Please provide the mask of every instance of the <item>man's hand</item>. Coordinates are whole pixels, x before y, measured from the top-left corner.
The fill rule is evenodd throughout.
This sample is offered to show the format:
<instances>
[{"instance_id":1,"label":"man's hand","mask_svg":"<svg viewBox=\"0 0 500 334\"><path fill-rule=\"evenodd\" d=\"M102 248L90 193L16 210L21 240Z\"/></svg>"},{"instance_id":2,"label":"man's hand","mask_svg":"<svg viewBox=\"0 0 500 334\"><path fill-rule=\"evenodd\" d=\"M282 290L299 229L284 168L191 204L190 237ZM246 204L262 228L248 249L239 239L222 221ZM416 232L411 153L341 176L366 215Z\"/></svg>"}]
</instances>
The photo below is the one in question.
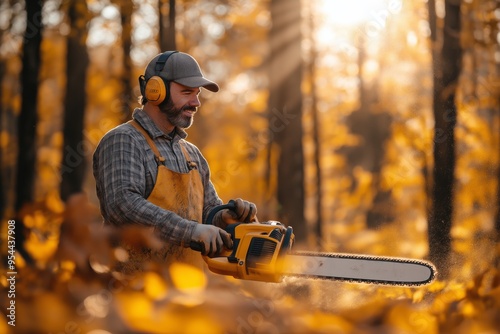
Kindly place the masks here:
<instances>
[{"instance_id":1,"label":"man's hand","mask_svg":"<svg viewBox=\"0 0 500 334\"><path fill-rule=\"evenodd\" d=\"M202 247L201 253L210 257L214 257L221 252L223 245L230 250L233 246L230 234L218 227L211 225L197 224L193 232L192 237L192 241L199 243Z\"/></svg>"},{"instance_id":2,"label":"man's hand","mask_svg":"<svg viewBox=\"0 0 500 334\"><path fill-rule=\"evenodd\" d=\"M256 222L258 221L256 216L257 212L256 204L238 198L234 200L235 204L235 211L226 209L222 211L222 219L226 225L242 222L245 223Z\"/></svg>"}]
</instances>

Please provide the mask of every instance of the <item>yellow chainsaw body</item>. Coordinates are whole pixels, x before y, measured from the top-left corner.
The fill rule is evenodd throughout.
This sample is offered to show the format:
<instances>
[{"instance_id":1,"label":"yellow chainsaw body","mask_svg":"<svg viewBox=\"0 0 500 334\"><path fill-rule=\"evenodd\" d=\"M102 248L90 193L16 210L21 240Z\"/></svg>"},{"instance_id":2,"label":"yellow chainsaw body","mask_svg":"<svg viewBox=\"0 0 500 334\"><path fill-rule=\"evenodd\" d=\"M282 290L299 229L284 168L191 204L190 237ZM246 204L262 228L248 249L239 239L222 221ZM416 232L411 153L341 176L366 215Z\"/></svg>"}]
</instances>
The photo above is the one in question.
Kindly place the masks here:
<instances>
[{"instance_id":1,"label":"yellow chainsaw body","mask_svg":"<svg viewBox=\"0 0 500 334\"><path fill-rule=\"evenodd\" d=\"M289 252L293 243L294 235L291 227L286 228L278 222L272 221L270 222L245 224L241 223L230 225L226 230L231 234L233 241L233 250L223 250L218 257L211 258L207 256L202 256L212 272L223 275L229 275L239 279L272 282L279 282L282 280L281 269L283 255Z\"/></svg>"}]
</instances>

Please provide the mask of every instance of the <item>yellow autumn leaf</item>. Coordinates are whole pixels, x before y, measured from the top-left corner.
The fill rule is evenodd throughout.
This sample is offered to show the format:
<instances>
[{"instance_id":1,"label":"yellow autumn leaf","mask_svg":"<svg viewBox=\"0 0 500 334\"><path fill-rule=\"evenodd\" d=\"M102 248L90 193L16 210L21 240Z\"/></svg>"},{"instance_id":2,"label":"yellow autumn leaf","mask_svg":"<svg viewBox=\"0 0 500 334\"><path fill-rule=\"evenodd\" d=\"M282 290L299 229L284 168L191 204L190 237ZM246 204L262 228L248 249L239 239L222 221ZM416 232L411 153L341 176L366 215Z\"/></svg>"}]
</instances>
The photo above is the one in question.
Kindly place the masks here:
<instances>
[{"instance_id":1,"label":"yellow autumn leaf","mask_svg":"<svg viewBox=\"0 0 500 334\"><path fill-rule=\"evenodd\" d=\"M437 290L435 293L437 294L432 304L429 308L430 313L440 313L447 309L451 303L464 298L466 294L464 285L450 282L443 281L431 284L429 291L432 292L433 288L438 288L440 285L445 287L441 290Z\"/></svg>"},{"instance_id":2,"label":"yellow autumn leaf","mask_svg":"<svg viewBox=\"0 0 500 334\"><path fill-rule=\"evenodd\" d=\"M461 301L458 306L458 312L466 317L475 317L484 313L485 311L485 305L483 304L478 300L466 300L468 299Z\"/></svg>"},{"instance_id":3,"label":"yellow autumn leaf","mask_svg":"<svg viewBox=\"0 0 500 334\"><path fill-rule=\"evenodd\" d=\"M60 198L57 191L52 190L47 194L46 199L45 198L47 208L56 213L60 213L64 212L65 207L64 203Z\"/></svg>"},{"instance_id":4,"label":"yellow autumn leaf","mask_svg":"<svg viewBox=\"0 0 500 334\"><path fill-rule=\"evenodd\" d=\"M344 303L348 305L354 305L359 304L356 308L347 310L341 313L342 317L347 320L354 324L359 323L363 323L371 321L374 319L378 318L383 311L385 302L384 298L374 298L370 300L362 302L359 301L359 296L355 292L351 292L346 298Z\"/></svg>"},{"instance_id":5,"label":"yellow autumn leaf","mask_svg":"<svg viewBox=\"0 0 500 334\"><path fill-rule=\"evenodd\" d=\"M144 294L139 292L129 292L127 293L123 293L115 294L115 304L120 315L124 322L132 328L137 329L153 328L157 325L151 321L153 309L152 301ZM159 321L159 317L155 317L155 321Z\"/></svg>"},{"instance_id":6,"label":"yellow autumn leaf","mask_svg":"<svg viewBox=\"0 0 500 334\"><path fill-rule=\"evenodd\" d=\"M59 267L61 271L65 271L73 273L75 269L76 266L74 262L72 261L66 260L64 260L59 262Z\"/></svg>"},{"instance_id":7,"label":"yellow autumn leaf","mask_svg":"<svg viewBox=\"0 0 500 334\"><path fill-rule=\"evenodd\" d=\"M172 280L175 287L180 290L184 292L192 292L196 293L205 288L207 283L207 279L203 271L193 266L182 263L176 262L171 265L169 269Z\"/></svg>"},{"instance_id":8,"label":"yellow autumn leaf","mask_svg":"<svg viewBox=\"0 0 500 334\"><path fill-rule=\"evenodd\" d=\"M24 217L24 223L26 227L31 228L41 228L45 225L46 221L46 219L42 211L38 210L36 210L33 214L29 214Z\"/></svg>"},{"instance_id":9,"label":"yellow autumn leaf","mask_svg":"<svg viewBox=\"0 0 500 334\"><path fill-rule=\"evenodd\" d=\"M300 317L300 320L304 321L307 327L313 330L320 330L325 333L348 333L353 330L353 325L345 319L332 313L315 312L306 313Z\"/></svg>"},{"instance_id":10,"label":"yellow autumn leaf","mask_svg":"<svg viewBox=\"0 0 500 334\"><path fill-rule=\"evenodd\" d=\"M200 333L215 334L223 333L223 330L217 322L201 309L181 306L177 304L168 303L164 305L156 304L142 292L129 292L116 294L116 300L115 304L119 314L123 320L130 328L132 332L141 332L165 334L169 333L176 334L196 334Z\"/></svg>"},{"instance_id":11,"label":"yellow autumn leaf","mask_svg":"<svg viewBox=\"0 0 500 334\"><path fill-rule=\"evenodd\" d=\"M59 242L58 235L49 235L46 239L41 237L38 233L30 233L25 245L26 249L30 254L33 258L43 263L51 259L57 249Z\"/></svg>"},{"instance_id":12,"label":"yellow autumn leaf","mask_svg":"<svg viewBox=\"0 0 500 334\"><path fill-rule=\"evenodd\" d=\"M439 331L438 321L436 317L430 313L426 312L422 310L418 310L410 304L401 302L401 303L396 305L386 314L384 324L396 333L406 334L415 334L420 333L431 334L438 333Z\"/></svg>"},{"instance_id":13,"label":"yellow autumn leaf","mask_svg":"<svg viewBox=\"0 0 500 334\"><path fill-rule=\"evenodd\" d=\"M168 287L166 283L163 278L154 272L147 272L144 276L144 290L147 296L148 296L152 299L161 299L165 297L168 291Z\"/></svg>"}]
</instances>

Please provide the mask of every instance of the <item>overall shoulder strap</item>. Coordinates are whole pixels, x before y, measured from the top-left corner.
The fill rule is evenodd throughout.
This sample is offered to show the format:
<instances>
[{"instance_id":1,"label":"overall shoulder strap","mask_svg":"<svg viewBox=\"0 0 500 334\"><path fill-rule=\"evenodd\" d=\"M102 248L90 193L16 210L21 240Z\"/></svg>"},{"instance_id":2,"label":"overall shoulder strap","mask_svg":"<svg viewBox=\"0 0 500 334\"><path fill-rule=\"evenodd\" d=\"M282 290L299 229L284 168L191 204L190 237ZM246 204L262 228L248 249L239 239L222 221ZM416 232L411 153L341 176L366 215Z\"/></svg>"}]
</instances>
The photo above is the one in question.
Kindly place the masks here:
<instances>
[{"instance_id":1,"label":"overall shoulder strap","mask_svg":"<svg viewBox=\"0 0 500 334\"><path fill-rule=\"evenodd\" d=\"M191 169L196 169L198 168L197 163L193 160L191 158L186 148L186 144L184 140L180 140L180 146L185 158L187 162L188 167L191 171Z\"/></svg>"},{"instance_id":2,"label":"overall shoulder strap","mask_svg":"<svg viewBox=\"0 0 500 334\"><path fill-rule=\"evenodd\" d=\"M162 157L156 145L144 128L135 120L133 119L127 122L127 123L131 125L141 133L145 138L152 150L155 155L155 159L158 165L163 164L164 166L165 159L166 158Z\"/></svg>"}]
</instances>

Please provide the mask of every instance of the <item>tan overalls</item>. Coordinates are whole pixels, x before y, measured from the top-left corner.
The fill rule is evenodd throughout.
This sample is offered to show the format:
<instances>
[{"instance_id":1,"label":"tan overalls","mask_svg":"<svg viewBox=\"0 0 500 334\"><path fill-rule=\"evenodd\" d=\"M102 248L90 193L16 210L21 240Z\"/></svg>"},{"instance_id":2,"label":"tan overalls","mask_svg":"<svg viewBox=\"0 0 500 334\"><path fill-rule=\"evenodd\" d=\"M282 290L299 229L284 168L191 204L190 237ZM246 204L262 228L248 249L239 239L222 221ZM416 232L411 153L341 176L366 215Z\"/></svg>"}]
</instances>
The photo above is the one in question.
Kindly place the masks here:
<instances>
[{"instance_id":1,"label":"tan overalls","mask_svg":"<svg viewBox=\"0 0 500 334\"><path fill-rule=\"evenodd\" d=\"M190 170L188 173L181 173L170 170L164 164L165 158L162 157L157 147L149 135L141 125L135 119L128 122L144 136L155 155L158 166L157 176L155 184L153 189L147 200L163 209L171 211L186 219L202 223L203 206L204 198L204 189L201 178L197 168L197 164L190 157L183 140L180 141L180 146ZM193 265L201 269L204 264L200 253L181 246L169 245L165 247L163 257L167 265L173 262L181 262Z\"/></svg>"}]
</instances>

